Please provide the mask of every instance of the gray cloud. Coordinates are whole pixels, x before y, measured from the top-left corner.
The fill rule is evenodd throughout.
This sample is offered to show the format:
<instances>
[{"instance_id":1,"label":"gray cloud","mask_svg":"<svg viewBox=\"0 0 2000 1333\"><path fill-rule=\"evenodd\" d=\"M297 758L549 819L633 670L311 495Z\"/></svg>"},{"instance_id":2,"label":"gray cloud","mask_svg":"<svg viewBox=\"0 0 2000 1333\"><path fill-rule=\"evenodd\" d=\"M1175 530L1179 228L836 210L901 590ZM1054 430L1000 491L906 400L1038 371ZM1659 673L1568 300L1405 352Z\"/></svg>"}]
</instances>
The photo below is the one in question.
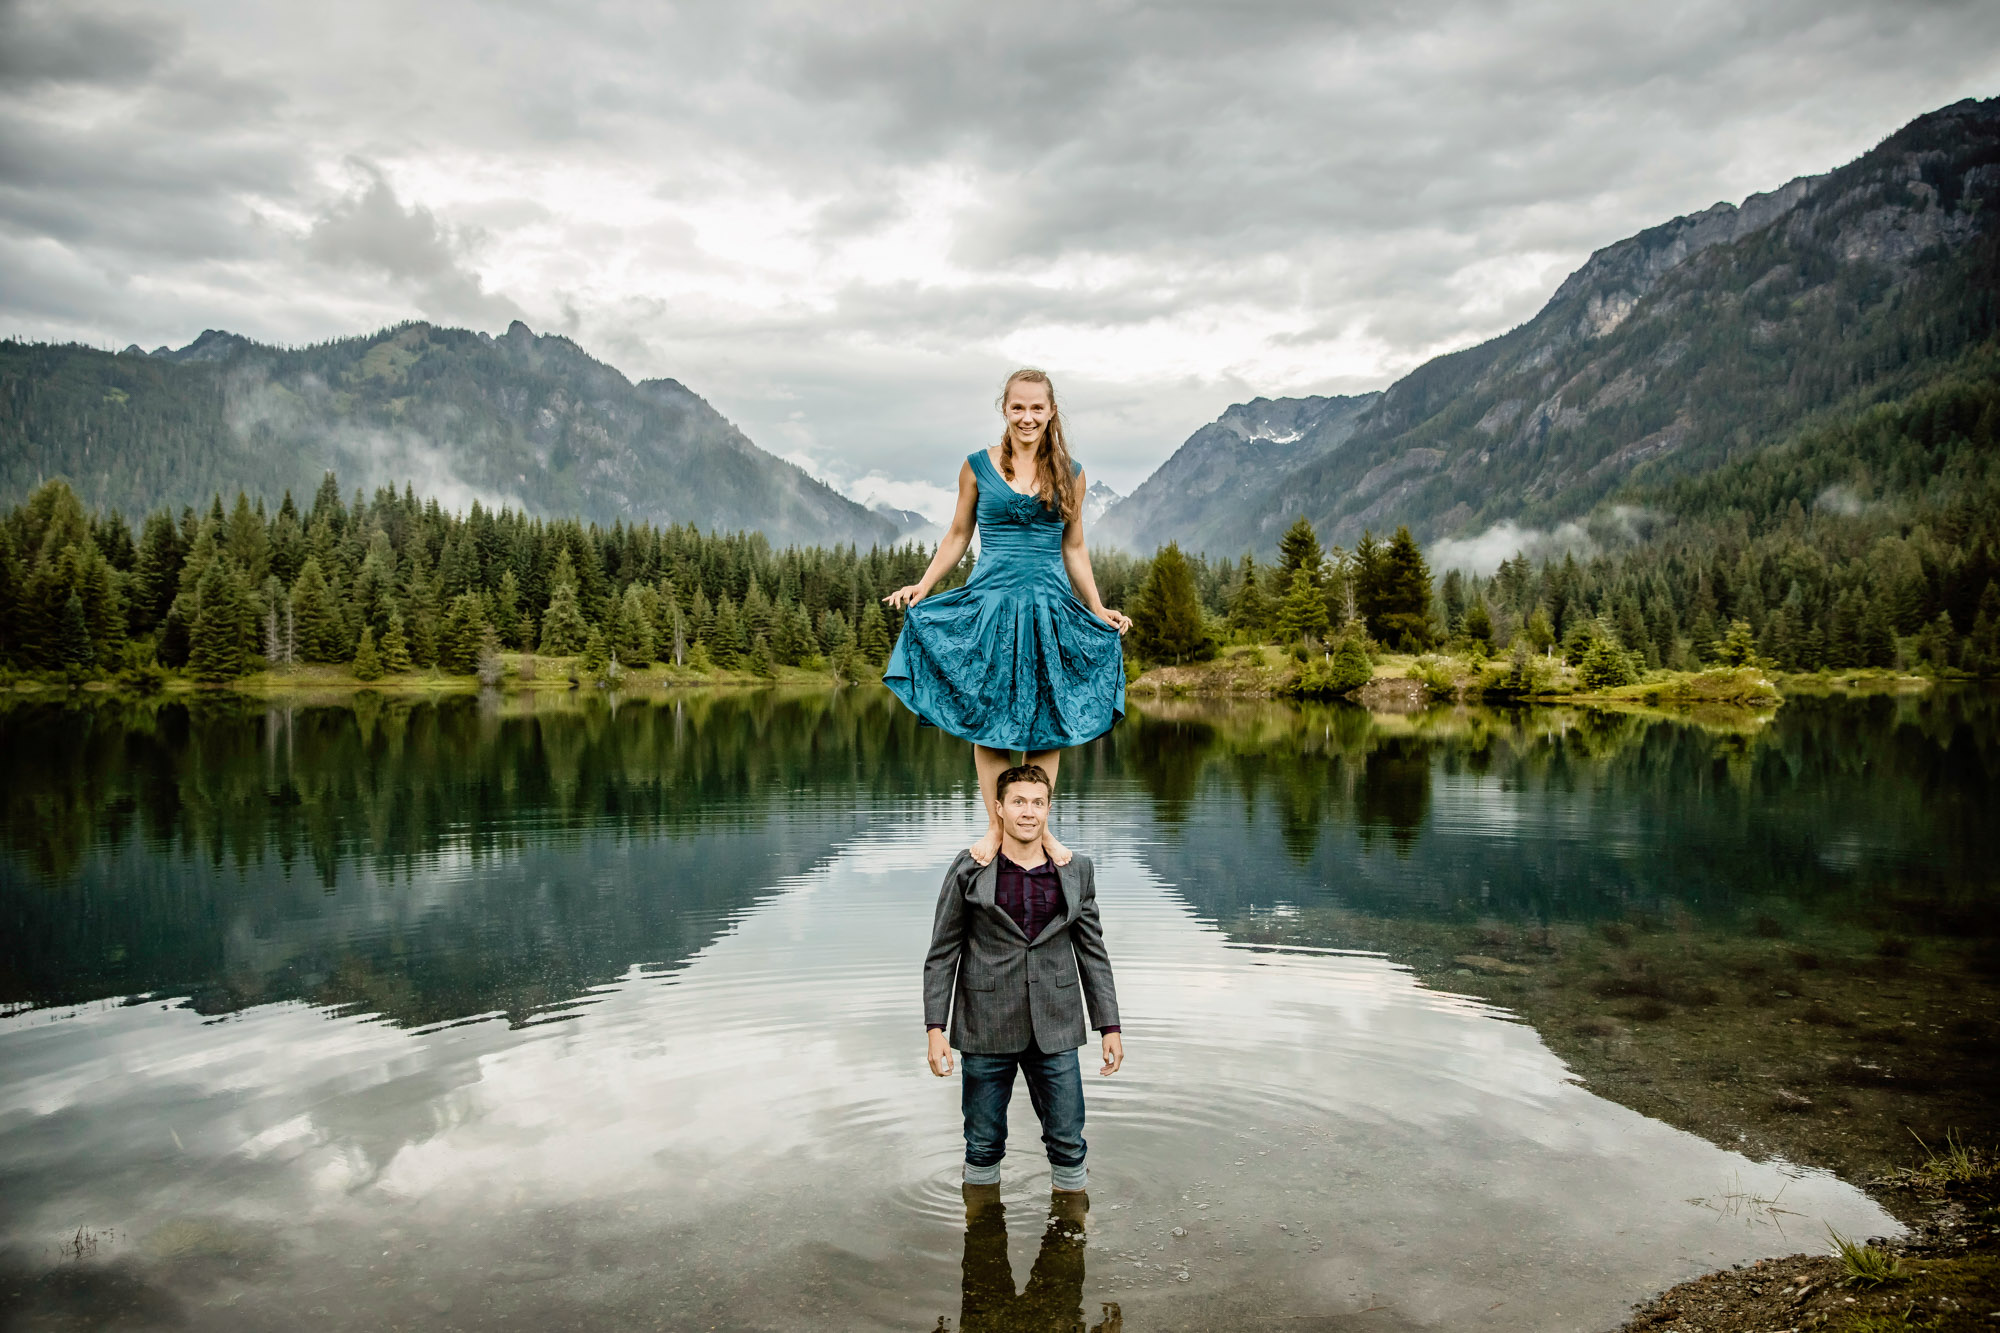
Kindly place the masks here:
<instances>
[{"instance_id":1,"label":"gray cloud","mask_svg":"<svg viewBox=\"0 0 2000 1333\"><path fill-rule=\"evenodd\" d=\"M130 86L158 67L173 44L165 26L143 15L113 17L63 8L32 6L15 0L0 4L0 88L63 84L87 84L114 87Z\"/></svg>"},{"instance_id":2,"label":"gray cloud","mask_svg":"<svg viewBox=\"0 0 2000 1333\"><path fill-rule=\"evenodd\" d=\"M440 319L460 318L480 322L509 322L521 312L512 301L486 292L477 273L465 264L466 253L480 240L477 230L445 226L427 207L402 205L388 181L368 163L355 163L365 178L360 187L323 209L305 236L305 249L312 258L328 264L376 271L406 285L423 314Z\"/></svg>"},{"instance_id":3,"label":"gray cloud","mask_svg":"<svg viewBox=\"0 0 2000 1333\"><path fill-rule=\"evenodd\" d=\"M1913 116L1962 96L2000 93L2000 8L1978 0L1694 0L1646 8L1548 0L1409 5L1252 0L1248 3L816 6L781 0L676 7L607 0L552 7L447 0L435 5L270 6L247 0L175 0L142 8L4 0L0 24L0 329L115 344L179 342L209 325L287 341L341 335L410 317L562 329L633 376L674 375L705 395L761 443L846 484L874 474L948 484L958 458L990 434L996 378L1021 359L1047 364L1065 388L1085 463L1123 491L1229 402L1263 394L1357 391L1526 319L1589 251L1648 225L1844 162Z\"/></svg>"}]
</instances>

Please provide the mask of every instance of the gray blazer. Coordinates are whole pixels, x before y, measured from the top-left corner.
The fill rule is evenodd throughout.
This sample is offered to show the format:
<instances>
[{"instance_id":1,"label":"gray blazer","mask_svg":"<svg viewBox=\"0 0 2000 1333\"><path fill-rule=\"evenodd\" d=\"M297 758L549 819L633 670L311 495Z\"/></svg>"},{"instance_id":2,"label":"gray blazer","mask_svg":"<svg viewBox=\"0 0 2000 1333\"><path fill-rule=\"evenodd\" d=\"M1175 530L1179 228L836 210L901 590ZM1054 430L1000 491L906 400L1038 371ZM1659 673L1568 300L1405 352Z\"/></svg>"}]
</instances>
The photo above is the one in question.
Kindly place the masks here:
<instances>
[{"instance_id":1,"label":"gray blazer","mask_svg":"<svg viewBox=\"0 0 2000 1333\"><path fill-rule=\"evenodd\" d=\"M1025 1050L1032 1041L1045 1052L1073 1049L1085 1043L1084 1002L1096 1028L1119 1024L1115 989L1096 902L1092 861L1079 854L1057 872L1065 910L1031 942L1009 914L995 905L999 857L983 866L962 850L946 873L936 911L932 939L924 967L925 1024L950 1024L949 1044L964 1052L1001 1054Z\"/></svg>"}]
</instances>

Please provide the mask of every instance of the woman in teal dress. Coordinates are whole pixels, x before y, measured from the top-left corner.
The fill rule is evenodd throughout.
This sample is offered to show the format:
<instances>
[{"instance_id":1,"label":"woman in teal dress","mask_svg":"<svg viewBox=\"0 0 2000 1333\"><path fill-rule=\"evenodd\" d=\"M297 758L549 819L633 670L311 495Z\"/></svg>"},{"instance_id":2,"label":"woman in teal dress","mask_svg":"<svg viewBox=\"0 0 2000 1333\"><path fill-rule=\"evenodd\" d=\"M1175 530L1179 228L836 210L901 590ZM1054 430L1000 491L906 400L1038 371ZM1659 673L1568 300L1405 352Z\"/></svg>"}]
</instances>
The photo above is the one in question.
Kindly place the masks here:
<instances>
[{"instance_id":1,"label":"woman in teal dress","mask_svg":"<svg viewBox=\"0 0 2000 1333\"><path fill-rule=\"evenodd\" d=\"M974 452L960 468L955 516L922 578L883 599L908 613L884 674L885 684L923 721L971 742L988 830L969 850L984 865L998 852L1001 825L994 784L1018 750L1056 779L1061 750L1097 738L1123 716L1125 676L1121 637L1131 626L1129 618L1101 603L1085 545L1081 510L1088 479L1068 453L1053 387L1044 371L1023 369L1008 377L999 403L1008 425L999 446ZM931 597L928 591L967 551L976 525L981 546L974 571L965 586ZM1071 859L1069 850L1047 833L1047 853L1060 865Z\"/></svg>"}]
</instances>

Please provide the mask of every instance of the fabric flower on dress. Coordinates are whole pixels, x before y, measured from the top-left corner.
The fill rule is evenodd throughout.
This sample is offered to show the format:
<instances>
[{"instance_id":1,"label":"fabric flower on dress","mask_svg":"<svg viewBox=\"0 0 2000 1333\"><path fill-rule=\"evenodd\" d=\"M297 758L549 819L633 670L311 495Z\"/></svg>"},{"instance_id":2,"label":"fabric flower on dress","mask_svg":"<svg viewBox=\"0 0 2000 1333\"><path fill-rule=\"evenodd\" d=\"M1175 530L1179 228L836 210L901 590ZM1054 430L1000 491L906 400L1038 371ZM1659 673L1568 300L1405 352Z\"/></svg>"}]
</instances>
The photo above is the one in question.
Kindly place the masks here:
<instances>
[{"instance_id":1,"label":"fabric flower on dress","mask_svg":"<svg viewBox=\"0 0 2000 1333\"><path fill-rule=\"evenodd\" d=\"M1008 521L1024 524L1036 522L1042 517L1046 508L1039 493L1021 494L1010 487L1008 496L1005 501L1004 516Z\"/></svg>"}]
</instances>

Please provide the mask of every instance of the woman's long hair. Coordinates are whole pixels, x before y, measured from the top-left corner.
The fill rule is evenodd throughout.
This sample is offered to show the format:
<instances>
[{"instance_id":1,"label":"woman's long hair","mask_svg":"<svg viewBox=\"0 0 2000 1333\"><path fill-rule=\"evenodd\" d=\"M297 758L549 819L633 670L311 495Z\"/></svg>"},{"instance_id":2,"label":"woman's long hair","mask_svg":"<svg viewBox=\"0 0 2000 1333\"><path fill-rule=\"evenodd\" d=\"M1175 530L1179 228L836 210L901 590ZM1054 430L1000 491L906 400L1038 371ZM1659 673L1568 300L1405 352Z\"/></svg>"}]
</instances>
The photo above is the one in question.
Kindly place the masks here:
<instances>
[{"instance_id":1,"label":"woman's long hair","mask_svg":"<svg viewBox=\"0 0 2000 1333\"><path fill-rule=\"evenodd\" d=\"M998 405L1004 415L1007 396L1015 382L1041 383L1048 394L1051 412L1036 452L1038 483L1037 492L1043 503L1059 513L1065 523L1076 520L1081 507L1074 467L1067 446L1055 389L1047 373L1034 367L1015 370L1005 381ZM1010 483L1014 478L1010 429L1003 426L1001 471Z\"/></svg>"}]
</instances>

